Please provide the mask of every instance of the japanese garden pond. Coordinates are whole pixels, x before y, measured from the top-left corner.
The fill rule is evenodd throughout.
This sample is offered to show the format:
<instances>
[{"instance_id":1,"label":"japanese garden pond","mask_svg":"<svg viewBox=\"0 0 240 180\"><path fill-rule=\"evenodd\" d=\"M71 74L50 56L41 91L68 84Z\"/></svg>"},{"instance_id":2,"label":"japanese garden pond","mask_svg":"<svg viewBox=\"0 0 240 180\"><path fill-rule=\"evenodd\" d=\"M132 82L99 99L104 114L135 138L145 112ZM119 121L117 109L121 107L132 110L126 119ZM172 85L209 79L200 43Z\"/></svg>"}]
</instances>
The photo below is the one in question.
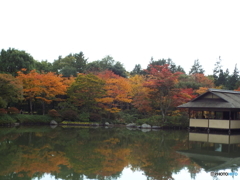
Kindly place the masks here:
<instances>
[{"instance_id":1,"label":"japanese garden pond","mask_svg":"<svg viewBox=\"0 0 240 180\"><path fill-rule=\"evenodd\" d=\"M236 143L205 142L195 133L193 137L188 131L172 130L162 130L152 131L130 130L126 128L107 128L101 127L97 128L67 127L58 127L52 128L47 126L29 127L24 126L11 128L0 128L0 180L85 180L91 179L108 180L130 180L134 179L141 180L151 179L168 180L192 180L235 179L239 178L238 172L240 165L240 145ZM225 173L215 177L211 176L211 172ZM195 138L196 141L192 141L190 136ZM239 137L234 136L235 139Z\"/></svg>"}]
</instances>

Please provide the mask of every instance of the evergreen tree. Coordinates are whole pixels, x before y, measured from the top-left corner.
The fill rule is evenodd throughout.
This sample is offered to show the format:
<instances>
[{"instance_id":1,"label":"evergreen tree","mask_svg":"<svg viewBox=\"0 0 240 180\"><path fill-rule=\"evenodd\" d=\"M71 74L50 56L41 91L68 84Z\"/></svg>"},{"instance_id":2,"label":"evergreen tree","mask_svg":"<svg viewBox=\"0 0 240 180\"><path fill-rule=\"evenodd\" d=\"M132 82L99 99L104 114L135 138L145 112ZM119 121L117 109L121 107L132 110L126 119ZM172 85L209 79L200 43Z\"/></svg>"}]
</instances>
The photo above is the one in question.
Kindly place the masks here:
<instances>
[{"instance_id":1,"label":"evergreen tree","mask_svg":"<svg viewBox=\"0 0 240 180\"><path fill-rule=\"evenodd\" d=\"M90 63L87 64L85 72L101 72L107 70L109 70L122 77L127 77L127 74L125 69L122 63L121 64L118 60L116 63L112 56L107 56L100 60L94 61Z\"/></svg>"},{"instance_id":2,"label":"evergreen tree","mask_svg":"<svg viewBox=\"0 0 240 180\"><path fill-rule=\"evenodd\" d=\"M229 77L229 80L227 86L228 89L233 90L237 88L236 85L237 87L237 83L239 79L239 72L237 68L237 64L236 64L232 75Z\"/></svg>"},{"instance_id":3,"label":"evergreen tree","mask_svg":"<svg viewBox=\"0 0 240 180\"><path fill-rule=\"evenodd\" d=\"M170 58L166 59L160 59L156 61L153 60L153 57L152 57L149 64L147 68L148 70L152 67L151 66L159 65L162 66L166 64L170 65L169 66L170 71L173 73L177 72L181 72L185 73L184 69L179 65L180 66L176 66L176 65Z\"/></svg>"},{"instance_id":4,"label":"evergreen tree","mask_svg":"<svg viewBox=\"0 0 240 180\"><path fill-rule=\"evenodd\" d=\"M144 71L142 69L140 64L136 64L134 68L134 69L129 73L134 76L135 75L140 74L144 74Z\"/></svg>"},{"instance_id":5,"label":"evergreen tree","mask_svg":"<svg viewBox=\"0 0 240 180\"><path fill-rule=\"evenodd\" d=\"M77 76L77 73L81 73L85 72L87 64L87 60L89 60L85 58L83 52L79 52L81 53L70 54L67 56L63 58L60 55L57 60L54 60L52 67L53 72L60 74L64 74L62 75L68 77L71 76Z\"/></svg>"},{"instance_id":6,"label":"evergreen tree","mask_svg":"<svg viewBox=\"0 0 240 180\"><path fill-rule=\"evenodd\" d=\"M215 67L213 71L213 75L214 81L215 86L220 86L221 84L219 81L219 77L221 72L223 76L223 70L221 69L222 67L221 62L221 58L219 55L219 60L215 63Z\"/></svg>"},{"instance_id":7,"label":"evergreen tree","mask_svg":"<svg viewBox=\"0 0 240 180\"><path fill-rule=\"evenodd\" d=\"M205 70L202 68L202 64L201 66L198 59L196 60L195 60L193 65L189 73L190 74L198 74L196 73L200 74L204 74Z\"/></svg>"}]
</instances>

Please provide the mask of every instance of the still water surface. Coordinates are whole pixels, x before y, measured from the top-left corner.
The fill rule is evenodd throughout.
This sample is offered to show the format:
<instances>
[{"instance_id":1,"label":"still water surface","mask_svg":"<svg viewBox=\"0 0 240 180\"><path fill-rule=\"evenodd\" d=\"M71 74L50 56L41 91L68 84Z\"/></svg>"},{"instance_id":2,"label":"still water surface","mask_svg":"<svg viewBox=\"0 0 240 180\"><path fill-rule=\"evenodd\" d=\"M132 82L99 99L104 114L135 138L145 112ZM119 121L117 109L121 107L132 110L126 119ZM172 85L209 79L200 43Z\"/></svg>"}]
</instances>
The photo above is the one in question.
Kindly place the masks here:
<instances>
[{"instance_id":1,"label":"still water surface","mask_svg":"<svg viewBox=\"0 0 240 180\"><path fill-rule=\"evenodd\" d=\"M137 130L129 130L125 128L98 128L94 129L90 128L67 128L57 127L53 129L49 127L20 127L18 128L0 128L0 180L86 180L90 179L107 180L125 180L129 179L148 180L153 180L157 179L162 180L212 180L235 179L240 179L240 175L237 174L240 166L240 145L236 143L217 142L219 143L205 142L195 134L193 136L197 141L192 141L187 131L170 130L164 130L144 132ZM236 176L220 176L214 177L210 175L210 172L232 172Z\"/></svg>"}]
</instances>

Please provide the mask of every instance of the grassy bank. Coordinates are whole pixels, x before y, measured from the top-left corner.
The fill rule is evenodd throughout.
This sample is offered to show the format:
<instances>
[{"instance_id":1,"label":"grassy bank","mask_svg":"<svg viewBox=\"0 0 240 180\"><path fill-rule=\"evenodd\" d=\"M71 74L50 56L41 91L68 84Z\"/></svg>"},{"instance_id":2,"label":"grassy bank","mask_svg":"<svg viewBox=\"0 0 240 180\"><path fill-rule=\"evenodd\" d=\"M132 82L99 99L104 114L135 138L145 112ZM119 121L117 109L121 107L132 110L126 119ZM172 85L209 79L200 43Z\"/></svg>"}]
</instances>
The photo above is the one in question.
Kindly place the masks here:
<instances>
[{"instance_id":1,"label":"grassy bank","mask_svg":"<svg viewBox=\"0 0 240 180\"><path fill-rule=\"evenodd\" d=\"M7 114L2 114L4 115L0 115L0 125L11 124L17 123L24 124L50 124L51 120L54 120L58 122L62 120L55 118L54 118L48 115L34 115L16 114L11 115Z\"/></svg>"},{"instance_id":2,"label":"grassy bank","mask_svg":"<svg viewBox=\"0 0 240 180\"><path fill-rule=\"evenodd\" d=\"M183 115L179 116L167 116L165 121L163 121L162 115L142 116L141 115L134 113L130 112L126 112L126 113L121 112L114 118L116 119L105 119L105 121L90 122L82 122L79 120L71 120L63 121L63 119L59 117L55 117L48 115L37 115L15 114L1 114L0 117L0 125L11 125L15 123L19 123L23 125L39 125L50 124L51 120L55 120L57 122L62 124L63 125L70 125L68 124L74 125L87 126L93 123L105 124L104 123L104 122L108 122L111 124L122 124L122 125L130 123L136 123L137 125L141 125L145 123L150 125L153 126L159 126L163 128L173 128L177 127L184 128L188 127L189 124L188 117Z\"/></svg>"}]
</instances>

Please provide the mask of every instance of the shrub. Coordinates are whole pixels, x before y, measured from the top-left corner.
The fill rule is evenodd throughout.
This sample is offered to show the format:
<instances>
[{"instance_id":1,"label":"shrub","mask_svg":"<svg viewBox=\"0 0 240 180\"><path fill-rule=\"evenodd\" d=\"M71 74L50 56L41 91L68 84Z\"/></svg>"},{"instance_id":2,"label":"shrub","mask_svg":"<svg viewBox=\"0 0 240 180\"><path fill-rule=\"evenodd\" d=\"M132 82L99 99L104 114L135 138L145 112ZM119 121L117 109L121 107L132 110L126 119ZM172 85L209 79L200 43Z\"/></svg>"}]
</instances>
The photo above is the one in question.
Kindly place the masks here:
<instances>
[{"instance_id":1,"label":"shrub","mask_svg":"<svg viewBox=\"0 0 240 180\"><path fill-rule=\"evenodd\" d=\"M62 112L62 118L67 120L76 121L78 120L78 115L76 111L69 109L65 110Z\"/></svg>"},{"instance_id":2,"label":"shrub","mask_svg":"<svg viewBox=\"0 0 240 180\"><path fill-rule=\"evenodd\" d=\"M16 108L14 107L9 107L7 110L8 114L19 114L20 111Z\"/></svg>"},{"instance_id":3,"label":"shrub","mask_svg":"<svg viewBox=\"0 0 240 180\"><path fill-rule=\"evenodd\" d=\"M136 121L138 118L138 114L130 114L129 112L125 111L126 112L122 111L118 113L118 121L126 123L131 123L136 122Z\"/></svg>"},{"instance_id":4,"label":"shrub","mask_svg":"<svg viewBox=\"0 0 240 180\"><path fill-rule=\"evenodd\" d=\"M140 125L145 123L151 125L159 125L157 126L162 125L162 116L160 115L155 115L147 118L139 119L137 120L137 124L139 124Z\"/></svg>"},{"instance_id":5,"label":"shrub","mask_svg":"<svg viewBox=\"0 0 240 180\"><path fill-rule=\"evenodd\" d=\"M33 115L17 114L19 115L15 115L11 116L13 117L21 123L24 123L29 124L27 123L33 124L31 123L35 124L34 123L46 124L51 123L49 122L53 119L50 116L46 115Z\"/></svg>"},{"instance_id":6,"label":"shrub","mask_svg":"<svg viewBox=\"0 0 240 180\"><path fill-rule=\"evenodd\" d=\"M89 113L83 112L81 113L80 114L78 117L79 120L85 122L89 121L89 117L90 117Z\"/></svg>"},{"instance_id":7,"label":"shrub","mask_svg":"<svg viewBox=\"0 0 240 180\"><path fill-rule=\"evenodd\" d=\"M97 113L91 113L89 119L91 120L89 121L96 122L97 120L97 122L101 120L101 115Z\"/></svg>"},{"instance_id":8,"label":"shrub","mask_svg":"<svg viewBox=\"0 0 240 180\"><path fill-rule=\"evenodd\" d=\"M6 109L2 108L0 108L0 115L2 115L7 114L7 113Z\"/></svg>"},{"instance_id":9,"label":"shrub","mask_svg":"<svg viewBox=\"0 0 240 180\"><path fill-rule=\"evenodd\" d=\"M48 115L52 117L57 117L62 116L54 109L48 111Z\"/></svg>"}]
</instances>

